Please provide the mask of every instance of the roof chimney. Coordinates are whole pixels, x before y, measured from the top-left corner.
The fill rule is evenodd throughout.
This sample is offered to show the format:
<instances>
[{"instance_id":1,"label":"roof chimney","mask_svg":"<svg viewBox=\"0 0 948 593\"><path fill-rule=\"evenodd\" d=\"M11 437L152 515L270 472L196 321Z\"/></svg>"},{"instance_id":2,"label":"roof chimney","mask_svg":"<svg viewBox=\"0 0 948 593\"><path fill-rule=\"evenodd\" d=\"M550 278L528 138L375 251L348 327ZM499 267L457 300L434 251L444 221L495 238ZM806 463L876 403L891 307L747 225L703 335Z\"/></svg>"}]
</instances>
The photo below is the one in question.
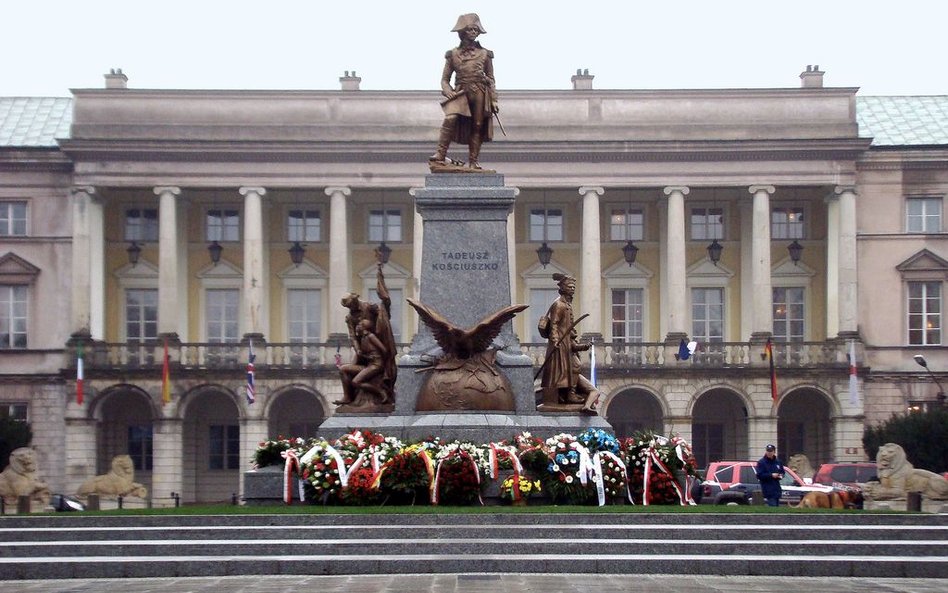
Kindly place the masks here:
<instances>
[{"instance_id":1,"label":"roof chimney","mask_svg":"<svg viewBox=\"0 0 948 593\"><path fill-rule=\"evenodd\" d=\"M112 68L110 72L104 75L105 81L105 89L126 89L127 85L128 77L123 73L121 68Z\"/></svg>"},{"instance_id":2,"label":"roof chimney","mask_svg":"<svg viewBox=\"0 0 948 593\"><path fill-rule=\"evenodd\" d=\"M588 69L577 69L576 74L571 77L571 81L573 85L573 90L591 90L593 87L593 82L594 76L590 74Z\"/></svg>"},{"instance_id":3,"label":"roof chimney","mask_svg":"<svg viewBox=\"0 0 948 593\"><path fill-rule=\"evenodd\" d=\"M823 78L824 72L819 69L819 65L807 65L806 70L800 74L801 84L802 88L819 88L823 87Z\"/></svg>"},{"instance_id":4,"label":"roof chimney","mask_svg":"<svg viewBox=\"0 0 948 593\"><path fill-rule=\"evenodd\" d=\"M339 80L341 84L341 90L346 91L356 91L360 90L361 77L357 76L355 71L345 71L344 76L340 77Z\"/></svg>"}]
</instances>

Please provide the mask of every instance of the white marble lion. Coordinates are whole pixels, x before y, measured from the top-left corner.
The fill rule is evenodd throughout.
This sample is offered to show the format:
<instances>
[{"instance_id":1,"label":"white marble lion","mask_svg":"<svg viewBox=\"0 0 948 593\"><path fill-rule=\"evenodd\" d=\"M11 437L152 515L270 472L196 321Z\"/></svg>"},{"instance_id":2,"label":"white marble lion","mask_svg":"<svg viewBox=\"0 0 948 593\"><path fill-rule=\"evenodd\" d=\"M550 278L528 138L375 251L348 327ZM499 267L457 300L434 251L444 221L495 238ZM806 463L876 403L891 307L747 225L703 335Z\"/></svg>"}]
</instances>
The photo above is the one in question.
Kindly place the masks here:
<instances>
[{"instance_id":1,"label":"white marble lion","mask_svg":"<svg viewBox=\"0 0 948 593\"><path fill-rule=\"evenodd\" d=\"M863 488L864 495L874 500L886 500L906 498L908 492L919 492L926 498L933 500L948 500L948 479L929 471L915 468L907 459L904 450L900 445L893 443L888 443L879 448L876 459L879 481L867 483Z\"/></svg>"},{"instance_id":2,"label":"white marble lion","mask_svg":"<svg viewBox=\"0 0 948 593\"><path fill-rule=\"evenodd\" d=\"M14 450L11 454L9 464L0 475L0 496L8 503L15 503L19 496L28 496L46 506L50 498L50 492L47 484L39 479L38 474L35 453L31 448L23 447Z\"/></svg>"},{"instance_id":3,"label":"white marble lion","mask_svg":"<svg viewBox=\"0 0 948 593\"><path fill-rule=\"evenodd\" d=\"M144 485L134 482L134 465L130 455L120 455L113 458L110 473L96 476L85 481L80 487L77 493L81 496L92 494L103 496L132 496L146 499L148 492Z\"/></svg>"},{"instance_id":4,"label":"white marble lion","mask_svg":"<svg viewBox=\"0 0 948 593\"><path fill-rule=\"evenodd\" d=\"M794 454L789 459L786 465L799 476L804 479L808 478L812 479L815 474L815 470L807 456L804 454Z\"/></svg>"}]
</instances>

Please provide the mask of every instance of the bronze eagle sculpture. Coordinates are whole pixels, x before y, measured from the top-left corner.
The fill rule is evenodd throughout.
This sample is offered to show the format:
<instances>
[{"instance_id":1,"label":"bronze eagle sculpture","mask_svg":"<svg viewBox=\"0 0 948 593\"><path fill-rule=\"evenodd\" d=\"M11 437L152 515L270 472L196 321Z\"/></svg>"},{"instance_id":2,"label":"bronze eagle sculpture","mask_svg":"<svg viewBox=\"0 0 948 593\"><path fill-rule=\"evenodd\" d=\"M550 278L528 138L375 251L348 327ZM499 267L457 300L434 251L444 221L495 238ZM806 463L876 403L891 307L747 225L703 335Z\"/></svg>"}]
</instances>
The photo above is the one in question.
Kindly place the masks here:
<instances>
[{"instance_id":1,"label":"bronze eagle sculpture","mask_svg":"<svg viewBox=\"0 0 948 593\"><path fill-rule=\"evenodd\" d=\"M529 305L521 304L513 305L503 308L488 315L475 325L466 329L459 328L448 321L439 313L432 308L410 298L406 298L407 302L417 311L421 319L430 329L436 341L444 352L445 358L468 359L488 349L493 341L501 331L505 323L513 319L517 313L527 309Z\"/></svg>"}]
</instances>

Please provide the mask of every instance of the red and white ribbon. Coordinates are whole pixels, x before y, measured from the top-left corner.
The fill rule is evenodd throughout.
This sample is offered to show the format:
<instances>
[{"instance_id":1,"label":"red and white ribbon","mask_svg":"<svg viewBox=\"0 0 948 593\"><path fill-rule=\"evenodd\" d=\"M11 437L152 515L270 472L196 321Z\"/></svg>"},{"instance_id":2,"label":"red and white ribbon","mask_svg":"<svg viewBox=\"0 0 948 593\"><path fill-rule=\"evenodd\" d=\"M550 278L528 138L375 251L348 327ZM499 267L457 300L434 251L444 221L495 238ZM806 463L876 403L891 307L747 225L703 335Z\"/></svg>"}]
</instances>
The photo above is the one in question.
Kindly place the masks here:
<instances>
[{"instance_id":1,"label":"red and white ribbon","mask_svg":"<svg viewBox=\"0 0 948 593\"><path fill-rule=\"evenodd\" d=\"M283 480L284 484L283 493L283 497L284 503L288 505L292 504L292 480L293 476L298 474L301 466L300 461L297 456L295 450L289 449L280 454L285 460ZM300 500L303 500L302 489L300 489Z\"/></svg>"},{"instance_id":2,"label":"red and white ribbon","mask_svg":"<svg viewBox=\"0 0 948 593\"><path fill-rule=\"evenodd\" d=\"M686 497L674 476L659 456L654 444L650 444L647 453L645 464L643 483L643 505L648 506L649 502L650 480L651 467L653 463L663 473L667 474L671 479L671 483L679 497L681 506L687 506ZM663 436L663 442L668 442ZM690 504L695 504L692 500Z\"/></svg>"},{"instance_id":3,"label":"red and white ribbon","mask_svg":"<svg viewBox=\"0 0 948 593\"><path fill-rule=\"evenodd\" d=\"M439 461L435 475L432 483L431 504L436 505L439 503L439 484L442 465L446 462L456 457L460 457L463 463L470 462L473 469L478 487L478 500L482 506L484 504L480 494L480 473L475 460L466 452L453 451L446 457Z\"/></svg>"},{"instance_id":4,"label":"red and white ribbon","mask_svg":"<svg viewBox=\"0 0 948 593\"><path fill-rule=\"evenodd\" d=\"M498 447L495 443L490 443L489 448L489 475L492 480L497 479L500 458L504 457L510 460L513 468L512 485L512 500L521 500L520 481L520 477L523 471L522 465L517 455L506 449Z\"/></svg>"},{"instance_id":5,"label":"red and white ribbon","mask_svg":"<svg viewBox=\"0 0 948 593\"><path fill-rule=\"evenodd\" d=\"M337 472L339 476L341 488L346 488L348 484L348 480L351 475L361 467L366 457L364 451L348 469L342 456L334 447L327 445L326 448L327 452L336 462Z\"/></svg>"},{"instance_id":6,"label":"red and white ribbon","mask_svg":"<svg viewBox=\"0 0 948 593\"><path fill-rule=\"evenodd\" d=\"M605 485L604 481L605 477L602 468L602 457L608 458L614 462L622 471L623 481L626 487L629 502L634 505L629 482L627 469L625 465L618 456L608 451L599 451L594 455L593 460L596 469L596 473L595 477L597 489L599 506L605 506Z\"/></svg>"}]
</instances>

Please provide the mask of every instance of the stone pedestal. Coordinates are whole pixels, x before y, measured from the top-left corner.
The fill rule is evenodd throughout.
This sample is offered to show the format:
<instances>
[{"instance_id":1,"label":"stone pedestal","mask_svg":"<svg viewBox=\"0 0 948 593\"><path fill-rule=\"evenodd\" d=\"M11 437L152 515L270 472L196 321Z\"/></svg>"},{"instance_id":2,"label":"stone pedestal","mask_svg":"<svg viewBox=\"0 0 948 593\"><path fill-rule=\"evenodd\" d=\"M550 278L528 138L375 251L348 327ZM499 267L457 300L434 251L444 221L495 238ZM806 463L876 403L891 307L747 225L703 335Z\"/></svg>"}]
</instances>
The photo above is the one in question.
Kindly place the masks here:
<instances>
[{"instance_id":1,"label":"stone pedestal","mask_svg":"<svg viewBox=\"0 0 948 593\"><path fill-rule=\"evenodd\" d=\"M503 176L498 174L431 174L426 177L425 188L412 188L416 209L423 221L423 235L419 301L437 311L457 327L471 327L489 314L509 305L511 293L507 222L519 189L505 186ZM603 418L568 414L539 414L536 409L533 361L522 353L511 323L507 323L491 347L497 350L496 367L509 381L514 394L514 410L508 413L472 410L443 412L417 412L418 396L430 366L440 356L441 351L429 329L422 324L412 342L410 352L398 361L395 412L390 415L358 415L336 414L320 426L319 435L327 437L336 437L355 428L367 428L405 439L415 439L438 436L484 442L506 439L524 430L546 436L566 431L577 433L589 427L610 428Z\"/></svg>"}]
</instances>

